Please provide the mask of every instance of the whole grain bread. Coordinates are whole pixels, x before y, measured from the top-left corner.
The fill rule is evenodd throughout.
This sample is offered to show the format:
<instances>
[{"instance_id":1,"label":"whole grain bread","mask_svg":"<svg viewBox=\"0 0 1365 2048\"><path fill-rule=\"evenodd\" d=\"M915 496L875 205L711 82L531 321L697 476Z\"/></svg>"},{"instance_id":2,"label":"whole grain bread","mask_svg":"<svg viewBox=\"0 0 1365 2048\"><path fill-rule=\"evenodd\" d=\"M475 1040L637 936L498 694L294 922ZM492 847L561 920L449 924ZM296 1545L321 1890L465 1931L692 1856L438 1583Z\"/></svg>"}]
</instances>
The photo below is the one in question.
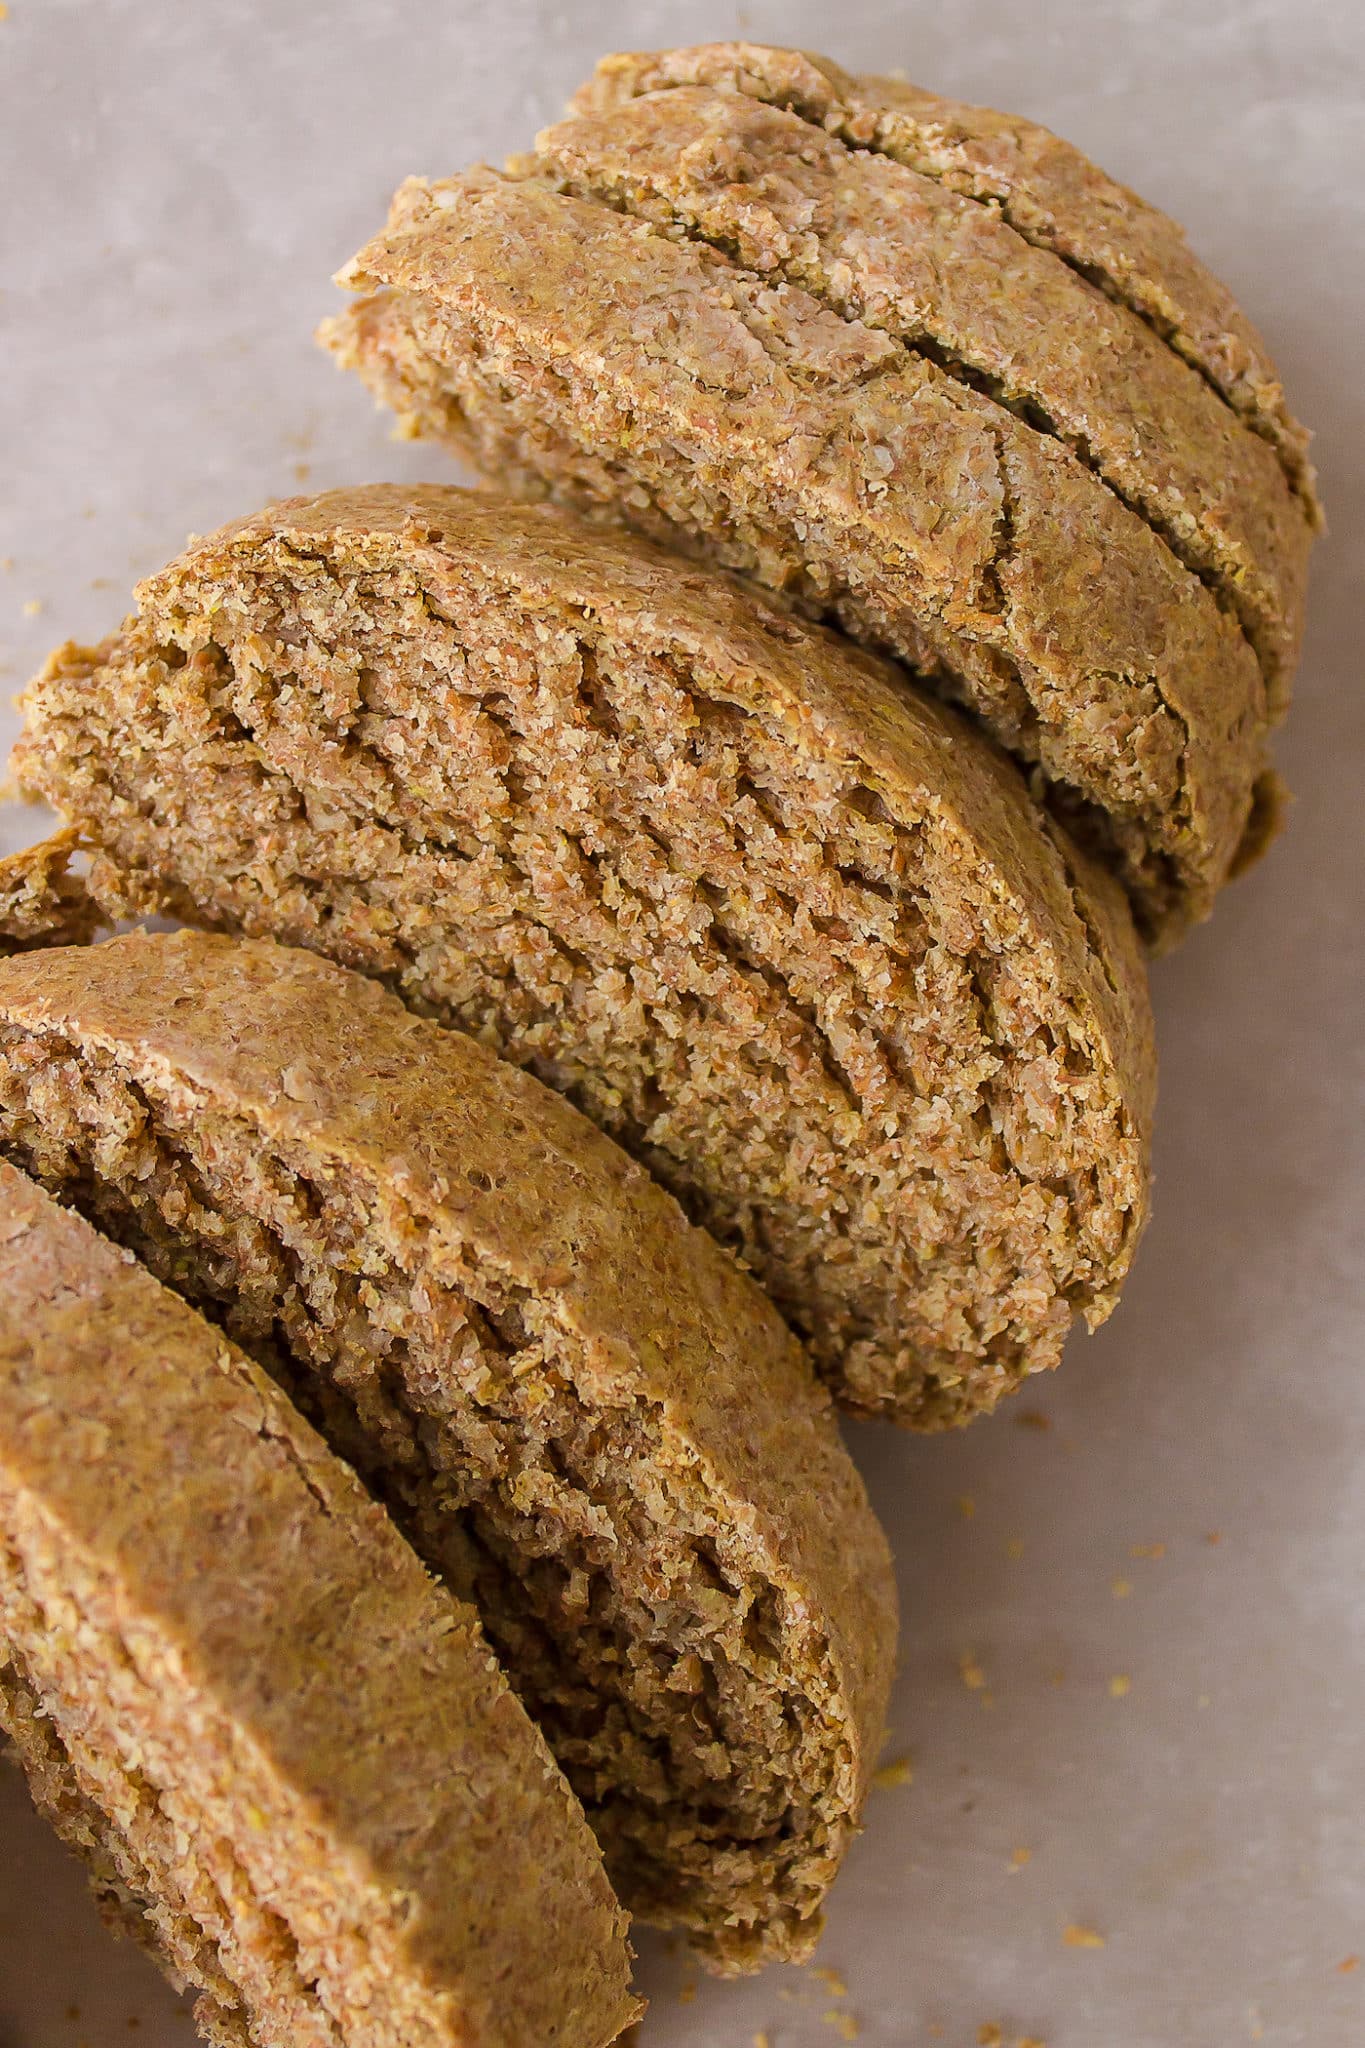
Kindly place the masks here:
<instances>
[{"instance_id":1,"label":"whole grain bread","mask_svg":"<svg viewBox=\"0 0 1365 2048\"><path fill-rule=\"evenodd\" d=\"M894 1647L895 1607L889 1555L822 1389L761 1291L646 1176L562 1100L466 1037L410 1015L378 985L308 954L259 941L137 933L96 947L31 953L0 963L0 1151L66 1196L215 1319L284 1385L381 1497L424 1559L480 1611L495 1650L589 1812L618 1891L644 1915L688 1928L712 1966L728 1972L807 1952L818 1933L821 1901L857 1824L882 1727Z\"/></svg>"},{"instance_id":2,"label":"whole grain bread","mask_svg":"<svg viewBox=\"0 0 1365 2048\"><path fill-rule=\"evenodd\" d=\"M1154 1061L1145 980L1122 894L1078 853L1005 759L957 717L906 690L892 668L633 537L596 532L568 515L450 489L381 487L282 504L200 543L139 590L139 610L102 649L62 648L29 692L18 772L72 818L94 847L91 883L110 915L154 912L298 943L384 978L412 1006L470 1030L564 1093L638 1157L758 1273L847 1406L930 1427L963 1420L1057 1358L1074 1317L1103 1318L1114 1302L1146 1217Z\"/></svg>"},{"instance_id":3,"label":"whole grain bread","mask_svg":"<svg viewBox=\"0 0 1365 2048\"><path fill-rule=\"evenodd\" d=\"M0 859L0 955L53 944L84 944L92 937L100 922L100 912L80 876L70 872L69 863L79 848L79 834L67 828L32 846Z\"/></svg>"},{"instance_id":4,"label":"whole grain bread","mask_svg":"<svg viewBox=\"0 0 1365 2048\"><path fill-rule=\"evenodd\" d=\"M575 97L574 108L586 112L617 106L637 95L676 86L711 85L791 110L857 149L883 155L997 211L1023 239L1049 252L1141 320L1273 448L1314 525L1321 522L1305 430L1289 410L1278 371L1261 336L1225 286L1194 256L1178 223L1108 176L1076 148L1034 121L943 97L901 78L851 74L825 56L744 41L723 41L665 51L607 55Z\"/></svg>"},{"instance_id":5,"label":"whole grain bread","mask_svg":"<svg viewBox=\"0 0 1365 2048\"><path fill-rule=\"evenodd\" d=\"M432 1581L387 1518L258 1369L182 1300L11 1166L0 1160L0 1721L24 1762L37 1803L89 1863L94 1887L112 1917L139 1934L177 1984L200 1991L197 2016L211 2037L279 2048L522 2048L530 2041L605 2048L636 2012L624 1923L581 1808L498 1670L474 1611Z\"/></svg>"},{"instance_id":6,"label":"whole grain bread","mask_svg":"<svg viewBox=\"0 0 1365 2048\"><path fill-rule=\"evenodd\" d=\"M1286 699L1301 634L1305 566L1315 513L1306 471L1290 478L1268 438L1145 320L982 199L813 121L795 87L734 91L726 45L714 63L676 52L684 82L632 98L630 68L608 71L597 101L507 167L401 188L386 226L339 279L362 297L323 337L417 433L433 434L522 496L555 496L761 578L968 705L1049 786L1060 812L1122 875L1149 940L1169 944L1263 839L1266 726Z\"/></svg>"}]
</instances>

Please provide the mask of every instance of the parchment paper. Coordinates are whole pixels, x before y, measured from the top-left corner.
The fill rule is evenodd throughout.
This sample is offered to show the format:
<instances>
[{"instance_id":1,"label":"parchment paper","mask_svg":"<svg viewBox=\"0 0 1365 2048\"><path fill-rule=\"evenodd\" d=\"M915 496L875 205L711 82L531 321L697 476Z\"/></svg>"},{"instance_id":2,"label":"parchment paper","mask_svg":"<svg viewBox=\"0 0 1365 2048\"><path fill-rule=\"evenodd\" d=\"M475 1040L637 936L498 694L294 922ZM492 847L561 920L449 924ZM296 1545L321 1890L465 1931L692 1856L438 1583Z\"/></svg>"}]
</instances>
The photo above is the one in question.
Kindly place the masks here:
<instances>
[{"instance_id":1,"label":"parchment paper","mask_svg":"<svg viewBox=\"0 0 1365 2048\"><path fill-rule=\"evenodd\" d=\"M1285 841L1155 977L1163 1062L1157 1216L1117 1318L998 1418L950 1441L851 1433L900 1557L905 1649L887 1756L910 1758L913 1780L880 1788L831 1909L819 1967L724 1987L643 1938L647 2048L814 2048L857 2031L869 2045L1044 2040L1054 2048L1356 2048L1365 2034L1365 1753L1362 1023L1362 400L1365 311L1365 19L1354 0L1113 0L1054 7L988 0L942 5L486 5L429 0L13 0L0 27L0 659L5 700L55 639L97 637L121 616L129 584L199 531L285 492L355 480L452 474L437 452L394 444L357 383L335 375L309 335L336 300L328 276L378 223L394 183L524 147L602 50L740 33L813 47L1044 119L1178 216L1270 335L1297 409L1314 425L1333 533L1319 555L1299 700L1278 755L1299 799ZM100 1929L74 1866L30 1814L13 1768L0 1765L0 2048L173 2048L193 2038L186 2014L136 1952ZM39 833L38 814L0 809L5 847Z\"/></svg>"}]
</instances>

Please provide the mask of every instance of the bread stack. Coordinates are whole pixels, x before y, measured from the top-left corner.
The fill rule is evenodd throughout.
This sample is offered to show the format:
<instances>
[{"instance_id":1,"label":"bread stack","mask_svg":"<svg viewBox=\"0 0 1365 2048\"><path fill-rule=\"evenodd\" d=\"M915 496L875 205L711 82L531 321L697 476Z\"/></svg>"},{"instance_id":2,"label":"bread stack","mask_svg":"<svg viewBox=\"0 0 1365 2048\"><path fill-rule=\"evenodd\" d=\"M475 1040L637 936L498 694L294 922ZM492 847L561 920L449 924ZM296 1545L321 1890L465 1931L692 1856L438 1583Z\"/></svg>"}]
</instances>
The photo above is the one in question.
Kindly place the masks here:
<instances>
[{"instance_id":1,"label":"bread stack","mask_svg":"<svg viewBox=\"0 0 1365 2048\"><path fill-rule=\"evenodd\" d=\"M0 1331L0 1709L46 1808L226 2042L608 2042L632 2015L622 1906L687 1934L722 1974L809 1953L880 1742L895 1635L890 1562L830 1406L933 1430L984 1412L1114 1307L1148 1213L1154 1058L1142 950L1172 943L1271 836L1277 797L1265 739L1288 699L1316 508L1305 448L1261 341L1169 223L1041 129L791 52L730 44L608 61L529 157L401 189L387 226L343 275L360 296L323 338L406 423L478 462L501 492L381 485L285 502L188 545L101 646L60 648L29 690L17 772L65 816L65 834L0 873L0 1260L15 1272ZM152 914L198 929L88 943L95 922ZM533 1916L542 1967L530 1983L517 1954Z\"/></svg>"}]
</instances>

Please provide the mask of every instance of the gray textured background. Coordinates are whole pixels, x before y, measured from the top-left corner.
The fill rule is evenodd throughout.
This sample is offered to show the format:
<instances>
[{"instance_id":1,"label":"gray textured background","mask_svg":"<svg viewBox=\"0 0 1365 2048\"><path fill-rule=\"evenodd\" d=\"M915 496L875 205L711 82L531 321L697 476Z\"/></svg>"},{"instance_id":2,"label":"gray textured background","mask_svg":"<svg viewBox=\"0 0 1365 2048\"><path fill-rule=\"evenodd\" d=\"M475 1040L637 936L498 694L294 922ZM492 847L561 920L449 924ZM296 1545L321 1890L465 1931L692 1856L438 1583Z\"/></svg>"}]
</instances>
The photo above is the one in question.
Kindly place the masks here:
<instances>
[{"instance_id":1,"label":"gray textured background","mask_svg":"<svg viewBox=\"0 0 1365 2048\"><path fill-rule=\"evenodd\" d=\"M1314 425L1333 535L1318 557L1306 667L1279 761L1299 795L1288 838L1155 979L1163 1062L1157 1215L1121 1313L1033 1397L1051 1428L1019 1428L1017 1410L948 1443L859 1430L855 1444L900 1555L906 1641L889 1754L913 1757L914 1783L879 1792L834 1903L820 1959L848 1988L791 1970L739 1987L711 1985L646 1940L650 2048L812 2048L841 2038L826 2014L851 2013L867 2043L972 2045L985 2022L1063 2048L1351 2048L1365 2040L1365 1955L1364 1492L1361 827L1362 362L1365 321L1365 29L1357 0L1099 0L1062 6L959 0L957 5L485 5L421 0L14 0L0 27L0 558L0 681L6 700L54 638L96 636L119 615L129 582L202 530L288 489L448 471L438 454L392 443L357 383L339 378L309 344L335 268L379 221L392 184L523 146L602 50L740 33L810 46L1044 119L1179 216L1267 331L1298 409ZM191 2040L187 2018L140 1958L99 1929L74 1870L28 1814L15 1776L0 1766L0 2048L161 2047ZM0 808L3 845L37 835L36 813ZM1068 1922L1101 1931L1104 1948L1068 1947ZM978 1660L985 1686L963 1683L962 1657Z\"/></svg>"}]
</instances>

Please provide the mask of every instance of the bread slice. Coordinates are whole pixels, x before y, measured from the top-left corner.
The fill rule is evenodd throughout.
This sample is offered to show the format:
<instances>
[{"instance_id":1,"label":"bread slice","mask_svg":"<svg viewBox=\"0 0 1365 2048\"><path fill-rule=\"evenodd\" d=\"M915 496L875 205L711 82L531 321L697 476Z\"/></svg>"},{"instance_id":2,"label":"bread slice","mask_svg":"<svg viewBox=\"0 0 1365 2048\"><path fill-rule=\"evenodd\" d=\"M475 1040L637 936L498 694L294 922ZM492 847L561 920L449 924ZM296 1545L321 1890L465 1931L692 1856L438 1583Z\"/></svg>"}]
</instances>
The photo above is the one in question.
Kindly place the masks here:
<instances>
[{"instance_id":1,"label":"bread slice","mask_svg":"<svg viewBox=\"0 0 1365 2048\"><path fill-rule=\"evenodd\" d=\"M847 1406L925 1427L963 1420L1057 1358L1074 1317L1103 1318L1115 1300L1146 1216L1153 1052L1144 976L1121 893L1076 852L1006 761L959 719L905 690L891 668L634 538L595 532L568 515L448 489L382 487L279 505L198 545L139 591L139 612L100 650L62 649L29 693L19 772L78 823L95 848L91 884L112 915L164 910L191 921L275 935L383 977L414 1007L467 1028L569 1095L752 1265Z\"/></svg>"},{"instance_id":2,"label":"bread slice","mask_svg":"<svg viewBox=\"0 0 1365 2048\"><path fill-rule=\"evenodd\" d=\"M68 871L70 861L79 848L79 835L68 828L37 844L0 859L0 955L48 945L87 943L99 926L100 914L81 877Z\"/></svg>"},{"instance_id":3,"label":"bread slice","mask_svg":"<svg viewBox=\"0 0 1365 2048\"><path fill-rule=\"evenodd\" d=\"M765 1297L641 1170L564 1102L469 1039L412 1016L375 982L270 942L138 933L96 947L20 955L0 964L0 1150L144 1257L155 1273L215 1318L280 1381L391 1510L420 1555L481 1612L493 1647L585 1805L625 1904L692 1933L712 1966L727 1972L810 1950L824 1894L855 1830L883 1724L896 1632L888 1550L819 1384ZM520 1969L534 1978L540 1949L528 1934Z\"/></svg>"},{"instance_id":4,"label":"bread slice","mask_svg":"<svg viewBox=\"0 0 1365 2048\"><path fill-rule=\"evenodd\" d=\"M586 114L541 136L537 153L508 168L402 187L386 228L340 277L363 297L323 337L416 432L432 434L522 496L552 495L760 577L966 704L1031 768L1040 767L1062 812L1123 875L1147 936L1162 945L1202 914L1247 847L1272 697L1282 706L1298 650L1311 515L1268 444L1128 307L1116 304L977 200L739 92L683 86Z\"/></svg>"},{"instance_id":5,"label":"bread slice","mask_svg":"<svg viewBox=\"0 0 1365 2048\"><path fill-rule=\"evenodd\" d=\"M82 1855L105 1907L146 1942L176 1983L201 1992L197 2015L213 2037L279 2048L508 2048L553 2041L606 2045L635 2013L625 1926L582 1811L498 1670L473 1610L433 1583L382 1512L252 1363L132 1259L0 1160L0 1724L17 1748L39 1805Z\"/></svg>"}]
</instances>

